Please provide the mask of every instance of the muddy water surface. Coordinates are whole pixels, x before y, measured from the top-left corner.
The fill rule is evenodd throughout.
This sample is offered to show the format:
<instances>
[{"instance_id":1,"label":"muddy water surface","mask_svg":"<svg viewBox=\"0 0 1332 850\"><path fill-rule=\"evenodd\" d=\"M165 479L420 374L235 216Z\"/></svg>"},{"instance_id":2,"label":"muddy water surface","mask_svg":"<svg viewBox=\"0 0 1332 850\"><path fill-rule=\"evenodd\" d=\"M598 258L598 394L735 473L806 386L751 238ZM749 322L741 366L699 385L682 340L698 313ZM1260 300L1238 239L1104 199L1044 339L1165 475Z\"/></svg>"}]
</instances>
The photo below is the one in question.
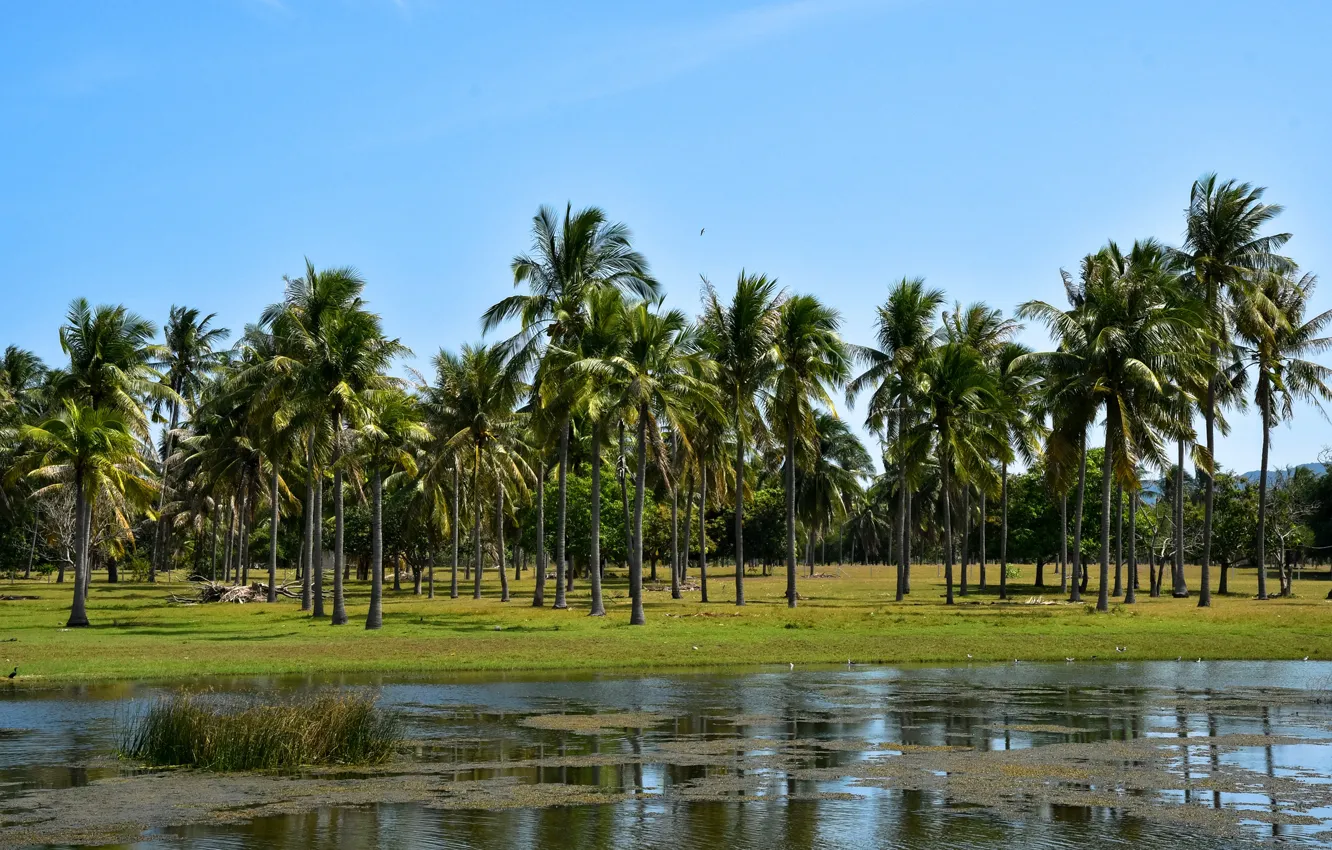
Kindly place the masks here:
<instances>
[{"instance_id":1,"label":"muddy water surface","mask_svg":"<svg viewBox=\"0 0 1332 850\"><path fill-rule=\"evenodd\" d=\"M410 681L362 678L214 680L207 684L228 694L330 687L370 688L404 717L410 742L390 765L371 769L320 770L290 776L142 770L115 758L118 728L165 687L120 684L54 691L0 689L0 847L81 845L258 848L278 847L621 848L1047 848L1112 846L1190 848L1281 846L1332 847L1332 664L1168 662L906 668L772 669L740 673L564 678L492 677Z\"/></svg>"}]
</instances>

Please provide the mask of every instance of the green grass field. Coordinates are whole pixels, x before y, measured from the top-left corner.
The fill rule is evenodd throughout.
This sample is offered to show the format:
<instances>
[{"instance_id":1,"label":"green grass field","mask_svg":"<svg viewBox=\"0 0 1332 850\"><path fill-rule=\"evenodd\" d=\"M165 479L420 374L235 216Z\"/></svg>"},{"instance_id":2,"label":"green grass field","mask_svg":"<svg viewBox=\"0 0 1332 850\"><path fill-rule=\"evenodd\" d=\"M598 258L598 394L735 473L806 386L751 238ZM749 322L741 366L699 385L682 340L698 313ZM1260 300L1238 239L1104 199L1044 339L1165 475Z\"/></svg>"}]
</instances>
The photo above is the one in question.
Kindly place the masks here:
<instances>
[{"instance_id":1,"label":"green grass field","mask_svg":"<svg viewBox=\"0 0 1332 850\"><path fill-rule=\"evenodd\" d=\"M1055 585L1042 598L1059 604L1034 604L1033 567L1022 567L1009 602L999 602L995 587L945 606L936 566L913 567L913 592L905 603L894 603L891 568L828 567L837 577L800 579L801 605L793 612L784 605L784 575L746 578L747 606L732 605L733 577L725 569L710 571L710 604L702 605L696 590L673 602L668 589L646 591L647 626L629 627L627 589L623 576L607 581L607 618L586 617L587 586L580 580L565 611L531 608L532 575L512 584L514 601L500 604L495 574L487 572L483 600L447 598L447 571L437 571L437 599L387 590L382 632L363 630L369 583L350 582L347 604L352 623L336 628L302 613L295 599L269 604L168 605L164 597L182 584L108 584L95 575L88 605L91 628L64 630L71 585L34 581L0 582L0 595L36 595L39 599L0 601L0 675L19 665L18 685L231 674L557 670L597 671L774 664L901 663L1007 660L1101 660L1198 658L1219 659L1332 659L1332 602L1324 600L1329 584L1324 578L1296 581L1296 598L1256 601L1254 574L1231 575L1232 596L1217 596L1210 611L1196 608L1196 599L1150 599L1142 593L1136 606L1114 604L1110 614L1095 615L1088 604L1065 604ZM1196 567L1188 578L1197 587Z\"/></svg>"}]
</instances>

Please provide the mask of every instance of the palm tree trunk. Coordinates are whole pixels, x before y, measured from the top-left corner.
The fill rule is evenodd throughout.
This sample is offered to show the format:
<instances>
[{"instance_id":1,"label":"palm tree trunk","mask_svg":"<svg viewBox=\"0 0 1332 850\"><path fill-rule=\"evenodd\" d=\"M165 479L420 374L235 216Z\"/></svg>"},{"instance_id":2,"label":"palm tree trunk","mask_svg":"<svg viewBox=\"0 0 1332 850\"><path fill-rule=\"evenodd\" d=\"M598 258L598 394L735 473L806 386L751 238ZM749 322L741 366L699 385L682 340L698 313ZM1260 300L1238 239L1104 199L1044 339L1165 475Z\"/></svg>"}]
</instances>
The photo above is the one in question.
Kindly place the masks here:
<instances>
[{"instance_id":1,"label":"palm tree trunk","mask_svg":"<svg viewBox=\"0 0 1332 850\"><path fill-rule=\"evenodd\" d=\"M307 487L303 513L303 551L304 567L302 571L301 611L310 611L312 606L312 578L314 559L313 553L314 549L313 541L315 525L314 517L315 503L314 489L315 485L314 436L313 429L308 438L306 456Z\"/></svg>"},{"instance_id":2,"label":"palm tree trunk","mask_svg":"<svg viewBox=\"0 0 1332 850\"><path fill-rule=\"evenodd\" d=\"M590 541L589 562L593 567L590 572L591 592L591 606L588 616L605 616L600 570L596 567L601 563L601 470L602 465L601 448L601 427L599 423L593 423L592 450L590 460L591 491L590 498Z\"/></svg>"},{"instance_id":3,"label":"palm tree trunk","mask_svg":"<svg viewBox=\"0 0 1332 850\"><path fill-rule=\"evenodd\" d=\"M242 584L242 573L248 562L248 548L249 530L247 521L250 509L249 499L250 491L248 476L248 471L242 473L240 480L240 498L237 516L237 535L235 551L236 556L233 577L233 583L237 585Z\"/></svg>"},{"instance_id":4,"label":"palm tree trunk","mask_svg":"<svg viewBox=\"0 0 1332 850\"><path fill-rule=\"evenodd\" d=\"M1097 610L1101 612L1108 611L1110 535L1112 480L1112 432L1107 423L1102 468L1103 479L1102 484L1100 574L1099 578Z\"/></svg>"},{"instance_id":5,"label":"palm tree trunk","mask_svg":"<svg viewBox=\"0 0 1332 850\"><path fill-rule=\"evenodd\" d=\"M1080 574L1084 568L1081 551L1083 514L1085 499L1085 486L1087 457L1085 429L1080 442L1080 464L1077 496L1075 501L1074 536L1074 550L1071 557L1071 564L1072 568L1070 602L1081 602L1081 593Z\"/></svg>"},{"instance_id":6,"label":"palm tree trunk","mask_svg":"<svg viewBox=\"0 0 1332 850\"><path fill-rule=\"evenodd\" d=\"M786 593L789 608L795 608L797 604L796 573L795 494L795 423L793 417L787 422L786 445L786 482L786 538L787 560Z\"/></svg>"},{"instance_id":7,"label":"palm tree trunk","mask_svg":"<svg viewBox=\"0 0 1332 850\"><path fill-rule=\"evenodd\" d=\"M343 473L341 461L341 449L343 424L341 413L337 412L334 417L334 429L333 433L334 447L333 455L334 473L334 500L335 522L334 553L334 595L331 625L341 625L347 623L348 619L345 606L344 585L345 576L344 525L344 512Z\"/></svg>"},{"instance_id":8,"label":"palm tree trunk","mask_svg":"<svg viewBox=\"0 0 1332 850\"><path fill-rule=\"evenodd\" d=\"M452 552L450 590L450 598L456 599L459 595L458 570L459 566L460 532L460 463L455 456L454 461L452 520Z\"/></svg>"},{"instance_id":9,"label":"palm tree trunk","mask_svg":"<svg viewBox=\"0 0 1332 850\"><path fill-rule=\"evenodd\" d=\"M902 466L899 462L897 532L899 537L897 564L895 601L903 602L906 592L906 574L908 562L907 532L908 524L908 499L907 484Z\"/></svg>"},{"instance_id":10,"label":"palm tree trunk","mask_svg":"<svg viewBox=\"0 0 1332 850\"><path fill-rule=\"evenodd\" d=\"M999 597L1002 601L1007 599L1007 584L1006 579L1008 563L1007 551L1008 531L1008 463L1004 460L1001 471L1001 543L1000 548L1001 570L999 582Z\"/></svg>"},{"instance_id":11,"label":"palm tree trunk","mask_svg":"<svg viewBox=\"0 0 1332 850\"><path fill-rule=\"evenodd\" d=\"M968 595L968 569L971 555L970 548L970 499L971 489L968 484L964 489L963 493L961 519L961 546L962 550L960 584L960 595L964 596Z\"/></svg>"},{"instance_id":12,"label":"palm tree trunk","mask_svg":"<svg viewBox=\"0 0 1332 850\"><path fill-rule=\"evenodd\" d=\"M230 581L231 576L232 550L234 545L235 501L235 495L230 495L227 500L227 504L225 524L225 537L223 550L221 582L225 583Z\"/></svg>"},{"instance_id":13,"label":"palm tree trunk","mask_svg":"<svg viewBox=\"0 0 1332 850\"><path fill-rule=\"evenodd\" d=\"M223 510L220 502L216 502L214 509L211 549L210 556L210 579L216 582L217 576L217 561L220 532Z\"/></svg>"},{"instance_id":14,"label":"palm tree trunk","mask_svg":"<svg viewBox=\"0 0 1332 850\"><path fill-rule=\"evenodd\" d=\"M987 587L986 574L987 563L986 542L987 498L986 491L982 488L979 493L980 497L978 533L978 551L979 589L983 591Z\"/></svg>"},{"instance_id":15,"label":"palm tree trunk","mask_svg":"<svg viewBox=\"0 0 1332 850\"><path fill-rule=\"evenodd\" d=\"M632 561L633 539L631 510L632 506L628 496L627 462L625 424L622 418L618 427L619 449L617 469L617 478L621 489L624 533L626 549L626 567L629 567ZM594 566L599 570L599 564Z\"/></svg>"},{"instance_id":16,"label":"palm tree trunk","mask_svg":"<svg viewBox=\"0 0 1332 850\"><path fill-rule=\"evenodd\" d=\"M682 599L680 585L680 566L678 532L678 479L671 480L671 571L672 575L671 586L672 599ZM672 475L674 476L678 462L678 434L673 428L672 433L671 457Z\"/></svg>"},{"instance_id":17,"label":"palm tree trunk","mask_svg":"<svg viewBox=\"0 0 1332 850\"><path fill-rule=\"evenodd\" d=\"M1260 474L1258 485L1257 536L1255 545L1257 565L1258 597L1262 601L1268 598L1266 582L1267 566L1265 556L1265 529L1267 509L1267 486L1271 425L1267 407L1267 377L1265 372L1260 372L1258 397L1261 405L1262 440Z\"/></svg>"},{"instance_id":18,"label":"palm tree trunk","mask_svg":"<svg viewBox=\"0 0 1332 850\"><path fill-rule=\"evenodd\" d=\"M373 471L372 486L371 573L371 594L366 623L366 630L374 630L382 628L383 568L382 531L382 472L377 466Z\"/></svg>"},{"instance_id":19,"label":"palm tree trunk","mask_svg":"<svg viewBox=\"0 0 1332 850\"><path fill-rule=\"evenodd\" d=\"M73 599L66 628L83 627L89 626L86 611L86 591L89 558L88 554L90 535L90 508L86 494L81 470L75 469L75 554Z\"/></svg>"},{"instance_id":20,"label":"palm tree trunk","mask_svg":"<svg viewBox=\"0 0 1332 850\"><path fill-rule=\"evenodd\" d=\"M560 610L567 608L565 579L566 563L567 476L567 468L570 422L567 415L562 426L559 446L557 535L556 542L556 585L553 609Z\"/></svg>"},{"instance_id":21,"label":"palm tree trunk","mask_svg":"<svg viewBox=\"0 0 1332 850\"><path fill-rule=\"evenodd\" d=\"M267 601L275 604L277 597L276 585L277 579L278 538L280 516L278 499L279 477L279 464L275 458L270 458L272 473L270 489L270 544Z\"/></svg>"},{"instance_id":22,"label":"palm tree trunk","mask_svg":"<svg viewBox=\"0 0 1332 850\"><path fill-rule=\"evenodd\" d=\"M315 475L313 519L314 523L311 549L312 565L312 579L313 607L312 616L318 618L326 615L323 587L324 576L323 545L324 518L323 509L324 478L322 469L316 469Z\"/></svg>"},{"instance_id":23,"label":"palm tree trunk","mask_svg":"<svg viewBox=\"0 0 1332 850\"><path fill-rule=\"evenodd\" d=\"M706 466L700 466L699 527L699 559L701 602L705 603L709 602L707 583L706 504L707 481Z\"/></svg>"},{"instance_id":24,"label":"palm tree trunk","mask_svg":"<svg viewBox=\"0 0 1332 850\"><path fill-rule=\"evenodd\" d=\"M35 556L35 552L40 524L36 511L34 511L34 518L32 540L30 546L30 552L26 567L24 576L25 580L31 579L31 574ZM11 571L11 582L13 579L13 571Z\"/></svg>"},{"instance_id":25,"label":"palm tree trunk","mask_svg":"<svg viewBox=\"0 0 1332 850\"><path fill-rule=\"evenodd\" d=\"M1210 563L1213 523L1214 477L1210 471L1201 470L1205 476L1204 489L1204 514L1200 587L1198 607L1211 607ZM1214 373L1209 380L1206 404L1204 414L1207 450L1209 458L1214 458L1214 440L1216 401L1216 377ZM1211 344L1211 364L1218 364L1220 359L1219 344L1214 340Z\"/></svg>"},{"instance_id":26,"label":"palm tree trunk","mask_svg":"<svg viewBox=\"0 0 1332 850\"><path fill-rule=\"evenodd\" d=\"M637 457L637 467L635 471L635 491L633 545L629 574L629 579L631 602L631 625L645 625L642 585L643 571L643 534L642 530L645 501L646 450L648 437L647 429L650 412L647 403L641 403L639 411Z\"/></svg>"},{"instance_id":27,"label":"palm tree trunk","mask_svg":"<svg viewBox=\"0 0 1332 850\"><path fill-rule=\"evenodd\" d=\"M1187 598L1188 592L1184 577L1184 478L1184 468L1185 450L1184 439L1179 439L1178 444L1178 454L1177 477L1175 491L1175 521L1174 526L1175 548L1172 575L1172 596L1176 598Z\"/></svg>"},{"instance_id":28,"label":"palm tree trunk","mask_svg":"<svg viewBox=\"0 0 1332 850\"><path fill-rule=\"evenodd\" d=\"M157 514L159 519L154 540L154 546L149 563L148 581L152 583L156 581L156 574L160 558L165 563L165 552L167 545L167 533L162 521L168 488L169 462L174 432L179 427L179 402L173 399L171 403L171 415L168 430L164 437L161 479Z\"/></svg>"},{"instance_id":29,"label":"palm tree trunk","mask_svg":"<svg viewBox=\"0 0 1332 850\"><path fill-rule=\"evenodd\" d=\"M1123 559L1123 488L1122 484L1117 483L1115 493L1115 567L1113 596L1117 598L1123 595L1122 571Z\"/></svg>"},{"instance_id":30,"label":"palm tree trunk","mask_svg":"<svg viewBox=\"0 0 1332 850\"><path fill-rule=\"evenodd\" d=\"M909 595L911 591L910 581L911 567L911 547L912 543L911 524L913 498L908 488L906 498L905 525L903 537L903 585L902 590L905 595ZM851 543L854 552L854 536Z\"/></svg>"},{"instance_id":31,"label":"palm tree trunk","mask_svg":"<svg viewBox=\"0 0 1332 850\"><path fill-rule=\"evenodd\" d=\"M497 479L496 486L496 501L495 536L497 555L496 559L501 586L501 603L510 601L506 563L506 557L504 533L504 487Z\"/></svg>"},{"instance_id":32,"label":"palm tree trunk","mask_svg":"<svg viewBox=\"0 0 1332 850\"><path fill-rule=\"evenodd\" d=\"M945 459L940 463L941 481L941 486L944 502L943 508L945 527L945 563L946 605L954 605L953 582L953 523L948 463Z\"/></svg>"},{"instance_id":33,"label":"palm tree trunk","mask_svg":"<svg viewBox=\"0 0 1332 850\"><path fill-rule=\"evenodd\" d=\"M743 520L744 496L743 492L745 468L745 445L738 411L737 410L736 427L736 485L734 529L735 537L735 605L740 606L745 605L744 590Z\"/></svg>"},{"instance_id":34,"label":"palm tree trunk","mask_svg":"<svg viewBox=\"0 0 1332 850\"><path fill-rule=\"evenodd\" d=\"M1068 528L1067 505L1067 491L1061 494L1060 511L1060 525L1061 529L1060 542L1060 594L1068 592Z\"/></svg>"},{"instance_id":35,"label":"palm tree trunk","mask_svg":"<svg viewBox=\"0 0 1332 850\"><path fill-rule=\"evenodd\" d=\"M545 542L544 497L546 471L543 455L538 460L537 488L536 497L536 551L535 562L536 574L532 607L544 607L544 602L546 575Z\"/></svg>"},{"instance_id":36,"label":"palm tree trunk","mask_svg":"<svg viewBox=\"0 0 1332 850\"><path fill-rule=\"evenodd\" d=\"M1136 594L1138 578L1136 520L1138 505L1138 489L1139 483L1135 480L1133 488L1129 492L1130 503L1129 516L1128 551L1128 580L1125 590L1125 604L1134 604L1136 600Z\"/></svg>"},{"instance_id":37,"label":"palm tree trunk","mask_svg":"<svg viewBox=\"0 0 1332 850\"><path fill-rule=\"evenodd\" d=\"M685 512L682 555L680 567L680 580L682 584L687 582L687 574L690 558L690 550L692 543L693 493L693 476L691 468L684 478Z\"/></svg>"},{"instance_id":38,"label":"palm tree trunk","mask_svg":"<svg viewBox=\"0 0 1332 850\"><path fill-rule=\"evenodd\" d=\"M473 599L481 599L482 557L482 505L479 487L479 477L480 451L479 447L474 447L474 470L472 491L474 510L473 525L474 529L473 576L474 585L473 590Z\"/></svg>"}]
</instances>

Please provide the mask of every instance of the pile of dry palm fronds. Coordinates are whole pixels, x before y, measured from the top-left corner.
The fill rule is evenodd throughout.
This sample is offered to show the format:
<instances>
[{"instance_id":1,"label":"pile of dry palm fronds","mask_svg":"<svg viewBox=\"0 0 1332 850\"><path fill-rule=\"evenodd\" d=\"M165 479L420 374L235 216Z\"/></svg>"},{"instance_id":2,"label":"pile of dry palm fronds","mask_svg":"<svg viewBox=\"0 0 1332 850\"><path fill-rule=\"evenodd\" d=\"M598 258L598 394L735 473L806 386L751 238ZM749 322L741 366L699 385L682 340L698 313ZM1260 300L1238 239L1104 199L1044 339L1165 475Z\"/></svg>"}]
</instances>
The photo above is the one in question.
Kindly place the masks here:
<instances>
[{"instance_id":1,"label":"pile of dry palm fronds","mask_svg":"<svg viewBox=\"0 0 1332 850\"><path fill-rule=\"evenodd\" d=\"M175 594L168 596L168 602L179 604L196 604L218 602L239 603L267 601L268 585L260 582L255 582L248 585L237 585L205 580L192 582L194 593L189 595ZM299 593L290 589L293 585L284 584L276 588L276 594L290 598L299 598Z\"/></svg>"}]
</instances>

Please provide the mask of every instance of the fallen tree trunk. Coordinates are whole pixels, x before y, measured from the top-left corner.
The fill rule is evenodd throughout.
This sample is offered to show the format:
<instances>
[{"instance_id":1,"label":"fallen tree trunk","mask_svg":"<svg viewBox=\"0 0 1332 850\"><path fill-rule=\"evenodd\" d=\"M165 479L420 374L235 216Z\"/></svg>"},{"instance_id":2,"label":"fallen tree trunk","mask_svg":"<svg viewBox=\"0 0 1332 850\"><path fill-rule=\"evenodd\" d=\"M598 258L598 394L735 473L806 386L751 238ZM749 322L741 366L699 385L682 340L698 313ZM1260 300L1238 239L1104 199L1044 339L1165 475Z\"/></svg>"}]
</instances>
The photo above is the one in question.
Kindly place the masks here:
<instances>
[{"instance_id":1,"label":"fallen tree trunk","mask_svg":"<svg viewBox=\"0 0 1332 850\"><path fill-rule=\"evenodd\" d=\"M193 581L194 594L173 594L167 597L168 601L175 604L198 604L220 602L243 604L249 602L263 602L267 600L268 592L268 584L257 582L242 586L205 580ZM282 584L276 588L276 594L287 598L300 599L299 585ZM293 592L292 587L299 588Z\"/></svg>"}]
</instances>

